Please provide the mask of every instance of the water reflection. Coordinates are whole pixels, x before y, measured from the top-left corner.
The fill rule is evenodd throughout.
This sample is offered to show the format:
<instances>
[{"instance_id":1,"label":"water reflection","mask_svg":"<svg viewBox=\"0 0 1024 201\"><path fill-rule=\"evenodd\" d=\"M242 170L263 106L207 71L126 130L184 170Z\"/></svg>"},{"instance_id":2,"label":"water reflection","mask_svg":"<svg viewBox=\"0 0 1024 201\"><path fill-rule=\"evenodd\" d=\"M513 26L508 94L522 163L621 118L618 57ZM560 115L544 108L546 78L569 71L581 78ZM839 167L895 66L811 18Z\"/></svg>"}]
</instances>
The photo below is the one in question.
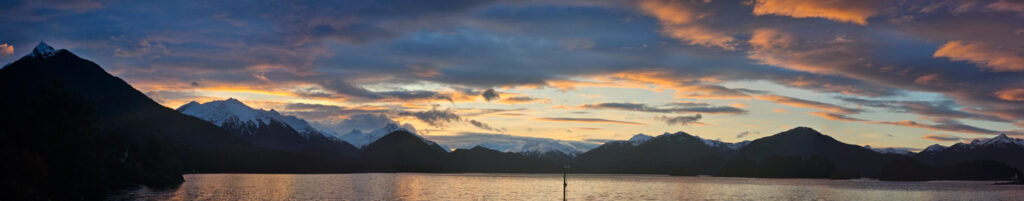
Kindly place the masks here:
<instances>
[{"instance_id":1,"label":"water reflection","mask_svg":"<svg viewBox=\"0 0 1024 201\"><path fill-rule=\"evenodd\" d=\"M186 182L176 188L164 189L139 188L112 196L111 200L556 200L561 198L561 174L396 174L316 174L300 175L278 174L207 174L185 175ZM1024 197L1024 189L1020 186L996 186L989 182L886 182L863 180L758 179L746 178L676 177L645 175L569 175L568 197L572 200L1012 200Z\"/></svg>"}]
</instances>

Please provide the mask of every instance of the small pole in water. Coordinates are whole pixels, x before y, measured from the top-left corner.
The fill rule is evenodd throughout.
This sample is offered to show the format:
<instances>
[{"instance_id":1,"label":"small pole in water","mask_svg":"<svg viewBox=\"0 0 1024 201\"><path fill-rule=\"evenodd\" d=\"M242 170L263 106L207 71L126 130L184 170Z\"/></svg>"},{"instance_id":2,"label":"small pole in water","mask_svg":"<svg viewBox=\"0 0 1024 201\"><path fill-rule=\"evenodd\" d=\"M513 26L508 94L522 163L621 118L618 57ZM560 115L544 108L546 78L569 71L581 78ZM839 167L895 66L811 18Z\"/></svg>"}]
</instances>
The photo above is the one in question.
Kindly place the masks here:
<instances>
[{"instance_id":1,"label":"small pole in water","mask_svg":"<svg viewBox=\"0 0 1024 201\"><path fill-rule=\"evenodd\" d=\"M563 201L565 201L567 200L566 195L567 181L566 179L567 171L570 167L570 165L566 164L563 167Z\"/></svg>"}]
</instances>

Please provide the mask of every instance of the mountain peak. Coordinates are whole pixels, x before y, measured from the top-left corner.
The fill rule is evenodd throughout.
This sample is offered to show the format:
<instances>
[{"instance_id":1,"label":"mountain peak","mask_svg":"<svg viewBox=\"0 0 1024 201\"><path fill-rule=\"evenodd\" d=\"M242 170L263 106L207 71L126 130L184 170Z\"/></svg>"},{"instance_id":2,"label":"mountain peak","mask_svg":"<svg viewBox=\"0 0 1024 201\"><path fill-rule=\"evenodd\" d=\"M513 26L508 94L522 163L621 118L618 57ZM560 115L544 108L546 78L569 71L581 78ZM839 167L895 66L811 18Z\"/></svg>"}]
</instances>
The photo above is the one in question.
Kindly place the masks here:
<instances>
[{"instance_id":1,"label":"mountain peak","mask_svg":"<svg viewBox=\"0 0 1024 201\"><path fill-rule=\"evenodd\" d=\"M638 145L643 143L653 138L653 137L648 135L642 134L636 134L628 140L630 142L634 145Z\"/></svg>"},{"instance_id":2,"label":"mountain peak","mask_svg":"<svg viewBox=\"0 0 1024 201\"><path fill-rule=\"evenodd\" d=\"M945 149L947 147L938 144L934 144L929 146L928 147L921 151L921 153L927 152L940 151Z\"/></svg>"},{"instance_id":3,"label":"mountain peak","mask_svg":"<svg viewBox=\"0 0 1024 201\"><path fill-rule=\"evenodd\" d=\"M303 135L318 132L305 121L293 116L286 116L274 111L255 109L246 105L237 99L229 98L230 99L212 101L201 104L194 101L180 107L176 110L184 114L200 118L219 126L223 126L228 122L257 125L264 124L268 124L272 121L282 122Z\"/></svg>"},{"instance_id":4,"label":"mountain peak","mask_svg":"<svg viewBox=\"0 0 1024 201\"><path fill-rule=\"evenodd\" d=\"M40 41L40 43L33 49L32 53L27 56L33 57L44 58L55 55L57 51L55 49L44 42Z\"/></svg>"},{"instance_id":5,"label":"mountain peak","mask_svg":"<svg viewBox=\"0 0 1024 201\"><path fill-rule=\"evenodd\" d=\"M819 132L811 128L807 127L800 126L783 132L778 134L781 135L824 135Z\"/></svg>"}]
</instances>

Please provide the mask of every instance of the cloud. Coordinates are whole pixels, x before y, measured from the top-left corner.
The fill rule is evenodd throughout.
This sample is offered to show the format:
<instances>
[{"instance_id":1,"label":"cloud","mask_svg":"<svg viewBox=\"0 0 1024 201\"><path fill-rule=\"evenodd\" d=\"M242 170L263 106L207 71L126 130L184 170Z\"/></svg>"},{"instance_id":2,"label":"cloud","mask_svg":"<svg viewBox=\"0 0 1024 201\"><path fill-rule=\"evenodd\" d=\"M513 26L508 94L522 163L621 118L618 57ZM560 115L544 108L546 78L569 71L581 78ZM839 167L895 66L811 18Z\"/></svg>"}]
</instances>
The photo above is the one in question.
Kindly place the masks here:
<instances>
[{"instance_id":1,"label":"cloud","mask_svg":"<svg viewBox=\"0 0 1024 201\"><path fill-rule=\"evenodd\" d=\"M359 130L363 132L369 132L373 130L382 128L389 124L403 125L382 114L355 114L342 119L330 118L310 121L311 125L320 130L327 131L337 134L344 134L354 130ZM415 129L412 125L406 124L401 126L415 132Z\"/></svg>"},{"instance_id":2,"label":"cloud","mask_svg":"<svg viewBox=\"0 0 1024 201\"><path fill-rule=\"evenodd\" d=\"M922 139L937 141L960 141L966 139L964 138L946 134L926 134L922 136Z\"/></svg>"},{"instance_id":3,"label":"cloud","mask_svg":"<svg viewBox=\"0 0 1024 201\"><path fill-rule=\"evenodd\" d=\"M758 15L773 15L788 16L796 18L823 18L841 22L847 22L862 25L867 25L867 19L878 14L882 1L876 0L831 0L827 1L817 0L757 0L752 4L754 5L753 14Z\"/></svg>"},{"instance_id":4,"label":"cloud","mask_svg":"<svg viewBox=\"0 0 1024 201\"><path fill-rule=\"evenodd\" d=\"M0 44L0 55L12 55L14 52L14 47L8 44L4 43L5 44Z\"/></svg>"},{"instance_id":5,"label":"cloud","mask_svg":"<svg viewBox=\"0 0 1024 201\"><path fill-rule=\"evenodd\" d=\"M347 97L357 101L359 100L366 101L395 101L426 100L446 100L453 103L452 95L441 93L435 91L419 90L404 90L382 91L372 91L360 86L353 85L344 81L336 80L329 80L322 87L334 93L328 94L318 93L305 95L310 96Z\"/></svg>"},{"instance_id":6,"label":"cloud","mask_svg":"<svg viewBox=\"0 0 1024 201\"><path fill-rule=\"evenodd\" d=\"M437 110L435 107L430 110L424 111L406 111L398 112L397 115L402 116L410 116L420 120L434 127L447 127L450 123L457 122L465 122L478 128L490 131L499 132L503 132L507 129L501 128L494 128L489 125L479 121L470 119L466 119L454 113L449 109L443 110Z\"/></svg>"},{"instance_id":7,"label":"cloud","mask_svg":"<svg viewBox=\"0 0 1024 201\"><path fill-rule=\"evenodd\" d=\"M868 120L851 117L843 114L839 114L826 112L811 112L810 114L829 120L847 121L856 122L863 122Z\"/></svg>"},{"instance_id":8,"label":"cloud","mask_svg":"<svg viewBox=\"0 0 1024 201\"><path fill-rule=\"evenodd\" d=\"M581 123L610 123L614 124L633 125L646 125L644 124L635 122L621 121L604 119L596 118L535 118L532 120L543 121L558 122Z\"/></svg>"},{"instance_id":9,"label":"cloud","mask_svg":"<svg viewBox=\"0 0 1024 201\"><path fill-rule=\"evenodd\" d=\"M516 104L535 103L549 103L551 99L543 98L535 98L527 96L516 96L512 97L508 97L501 100L500 102L510 104Z\"/></svg>"},{"instance_id":10,"label":"cloud","mask_svg":"<svg viewBox=\"0 0 1024 201\"><path fill-rule=\"evenodd\" d=\"M820 102L796 98L784 96L774 95L761 95L756 97L757 99L764 100L796 107L808 108L812 108L834 113L847 114L853 114L863 112L862 109L842 107L837 105Z\"/></svg>"},{"instance_id":11,"label":"cloud","mask_svg":"<svg viewBox=\"0 0 1024 201\"><path fill-rule=\"evenodd\" d=\"M658 119L665 122L666 124L671 125L676 125L683 126L691 124L700 124L698 121L702 118L702 114L696 114L692 116L678 116L674 117L662 116L657 117L657 120Z\"/></svg>"},{"instance_id":12,"label":"cloud","mask_svg":"<svg viewBox=\"0 0 1024 201\"><path fill-rule=\"evenodd\" d=\"M1002 90L995 92L995 95L999 98L1003 100L1012 101L1024 101L1024 88L1018 88L1014 89L1008 89Z\"/></svg>"},{"instance_id":13,"label":"cloud","mask_svg":"<svg viewBox=\"0 0 1024 201\"><path fill-rule=\"evenodd\" d=\"M476 120L467 120L467 122L474 126L482 129L491 131L496 132L504 132L507 130L503 128L494 128L489 125Z\"/></svg>"},{"instance_id":14,"label":"cloud","mask_svg":"<svg viewBox=\"0 0 1024 201\"><path fill-rule=\"evenodd\" d=\"M700 3L694 3L679 1L649 0L639 1L638 8L647 14L654 17L660 21L662 26L661 34L686 42L691 45L699 45L707 47L716 47L727 50L735 50L736 46L734 38L723 33L697 23L697 22L708 15L698 12L699 8L694 8Z\"/></svg>"},{"instance_id":15,"label":"cloud","mask_svg":"<svg viewBox=\"0 0 1024 201\"><path fill-rule=\"evenodd\" d=\"M338 117L351 117L351 115L368 114L375 114L390 113L392 109L391 108L370 106L350 107L346 107L331 105L300 103L289 103L284 106L283 112L288 114L293 115L307 119L315 120L330 119Z\"/></svg>"},{"instance_id":16,"label":"cloud","mask_svg":"<svg viewBox=\"0 0 1024 201\"><path fill-rule=\"evenodd\" d=\"M865 106L883 108L893 112L904 113L912 113L927 117L956 118L966 118L980 120L999 122L1009 122L1001 117L996 116L963 111L955 108L956 104L952 101L903 101L881 100L872 100L848 97L839 97L843 101Z\"/></svg>"},{"instance_id":17,"label":"cloud","mask_svg":"<svg viewBox=\"0 0 1024 201\"><path fill-rule=\"evenodd\" d=\"M436 108L427 111L423 111L415 112L407 111L399 112L398 115L403 116L411 116L424 122L432 126L437 127L446 127L449 123L463 120L460 116L451 112L450 110L437 110Z\"/></svg>"},{"instance_id":18,"label":"cloud","mask_svg":"<svg viewBox=\"0 0 1024 201\"><path fill-rule=\"evenodd\" d=\"M487 101L497 100L501 97L500 96L494 89L488 89L481 93L481 96Z\"/></svg>"},{"instance_id":19,"label":"cloud","mask_svg":"<svg viewBox=\"0 0 1024 201\"><path fill-rule=\"evenodd\" d=\"M1001 48L988 43L978 42L952 41L943 45L934 53L934 57L945 57L955 61L968 61L979 65L980 67L998 72L1024 72L1024 49L1008 47Z\"/></svg>"},{"instance_id":20,"label":"cloud","mask_svg":"<svg viewBox=\"0 0 1024 201\"><path fill-rule=\"evenodd\" d=\"M744 131L738 134L737 134L736 138L743 138L749 135L759 135L760 133L756 131Z\"/></svg>"},{"instance_id":21,"label":"cloud","mask_svg":"<svg viewBox=\"0 0 1024 201\"><path fill-rule=\"evenodd\" d=\"M587 109L608 109L632 111L667 113L713 113L736 114L744 114L748 112L740 108L729 106L711 106L705 103L696 103L686 102L684 103L674 103L659 107L652 107L645 104L637 103L606 103L586 104L577 107Z\"/></svg>"},{"instance_id":22,"label":"cloud","mask_svg":"<svg viewBox=\"0 0 1024 201\"><path fill-rule=\"evenodd\" d=\"M927 124L909 120L899 121L880 121L874 123L894 125L927 129L939 131L945 131L971 134L994 135L1001 133L1004 133L1008 135L1022 135L1024 132L1016 131L999 131L982 128L964 124L958 121L947 119L941 120L935 124Z\"/></svg>"},{"instance_id":23,"label":"cloud","mask_svg":"<svg viewBox=\"0 0 1024 201\"><path fill-rule=\"evenodd\" d=\"M1008 0L1000 0L995 2L991 3L986 6L987 9L1002 11L1008 11L1020 13L1024 13L1024 3L1007 1Z\"/></svg>"}]
</instances>

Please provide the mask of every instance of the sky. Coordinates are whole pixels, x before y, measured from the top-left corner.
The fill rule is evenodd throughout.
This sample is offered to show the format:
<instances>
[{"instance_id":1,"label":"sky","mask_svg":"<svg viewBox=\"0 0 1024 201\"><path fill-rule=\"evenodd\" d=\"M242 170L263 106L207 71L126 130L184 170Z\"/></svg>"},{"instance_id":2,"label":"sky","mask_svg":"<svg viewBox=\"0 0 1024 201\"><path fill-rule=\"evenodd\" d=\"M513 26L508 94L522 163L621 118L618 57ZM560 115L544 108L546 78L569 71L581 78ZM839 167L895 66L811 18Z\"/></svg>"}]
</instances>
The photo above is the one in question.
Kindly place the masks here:
<instances>
[{"instance_id":1,"label":"sky","mask_svg":"<svg viewBox=\"0 0 1024 201\"><path fill-rule=\"evenodd\" d=\"M271 109L306 119L324 131L344 133L353 129L369 130L393 122L409 125L428 138L455 142L520 139L548 139L593 143L626 139L637 133L654 134L682 131L705 138L733 142L757 139L799 126L811 127L844 142L875 147L923 148L934 143L944 145L1002 134L1024 135L1024 0L714 0L674 1L656 0L622 1L379 0L321 1L112 1L74 0L16 1L0 0L0 61L10 62L28 53L40 40L93 61L167 107L175 108L190 101L204 102L232 97L258 108Z\"/></svg>"}]
</instances>

